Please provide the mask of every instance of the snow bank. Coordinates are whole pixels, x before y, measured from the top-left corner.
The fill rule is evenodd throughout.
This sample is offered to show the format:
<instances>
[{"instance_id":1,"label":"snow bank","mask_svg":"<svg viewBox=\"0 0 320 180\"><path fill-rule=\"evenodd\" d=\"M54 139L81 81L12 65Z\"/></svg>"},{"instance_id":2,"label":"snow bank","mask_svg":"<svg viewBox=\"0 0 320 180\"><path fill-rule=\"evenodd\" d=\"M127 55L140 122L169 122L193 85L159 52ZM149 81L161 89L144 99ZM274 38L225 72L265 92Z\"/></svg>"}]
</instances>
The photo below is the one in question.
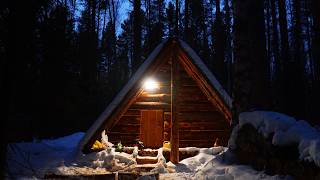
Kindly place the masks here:
<instances>
[{"instance_id":1,"label":"snow bank","mask_svg":"<svg viewBox=\"0 0 320 180\"><path fill-rule=\"evenodd\" d=\"M131 155L126 153L115 152L113 147L110 153L106 150L85 155L78 155L78 145L84 134L82 131L71 135L55 139L45 140L39 140L32 142L13 143L8 145L7 152L7 176L12 179L15 179L21 177L28 177L43 178L45 174L49 173L58 174L97 174L105 173L108 171L116 171L129 166L135 162Z\"/></svg>"},{"instance_id":2,"label":"snow bank","mask_svg":"<svg viewBox=\"0 0 320 180\"><path fill-rule=\"evenodd\" d=\"M81 167L86 166L95 169L104 168L105 170L112 171L116 171L120 169L122 169L131 165L135 163L135 161L132 155L122 152L115 152L115 148L112 148L110 152L108 150L104 150L99 152L95 152L88 154L83 154L77 158L74 164L75 165Z\"/></svg>"},{"instance_id":3,"label":"snow bank","mask_svg":"<svg viewBox=\"0 0 320 180\"><path fill-rule=\"evenodd\" d=\"M317 166L320 166L320 132L315 129L309 125L306 121L301 120L297 121L295 118L279 113L275 112L261 111L256 111L252 112L244 112L239 115L239 123L234 129L229 140L229 149L235 149L236 145L235 141L237 136L238 130L245 124L250 124L255 127L258 131L266 137L270 136L273 132L272 142L274 145L283 146L295 144L298 144L300 156L301 160L309 161L313 161Z\"/></svg>"},{"instance_id":4,"label":"snow bank","mask_svg":"<svg viewBox=\"0 0 320 180\"><path fill-rule=\"evenodd\" d=\"M7 176L11 178L21 177L42 177L45 172L49 169L71 163L75 157L77 152L76 149L77 145L84 135L83 131L71 135L52 140L38 140L33 142L29 142L13 143L9 144L7 148L7 169L6 167Z\"/></svg>"},{"instance_id":5,"label":"snow bank","mask_svg":"<svg viewBox=\"0 0 320 180\"><path fill-rule=\"evenodd\" d=\"M267 175L263 172L260 172L255 170L248 166L242 165L229 165L222 162L217 159L213 159L205 165L202 169L195 174L194 179L204 179L225 180L246 180L263 179L267 180L286 179L292 179L288 176L284 177L278 176L280 175L271 176Z\"/></svg>"},{"instance_id":6,"label":"snow bank","mask_svg":"<svg viewBox=\"0 0 320 180\"><path fill-rule=\"evenodd\" d=\"M290 177L270 176L266 175L264 172L260 172L253 169L249 166L242 165L238 165L234 164L234 156L227 148L221 147L216 147L212 148L201 148L199 154L196 156L185 159L181 161L175 165L170 162L167 163L167 169L171 172L170 168L176 170L172 173L160 174L160 179L192 179L196 180L201 179L226 180L233 180L264 179L268 180L285 179L283 178L290 179Z\"/></svg>"},{"instance_id":7,"label":"snow bank","mask_svg":"<svg viewBox=\"0 0 320 180\"><path fill-rule=\"evenodd\" d=\"M176 168L177 172L182 172L182 171L186 172L191 171L198 171L196 170L201 169L202 166L210 160L216 157L213 155L216 155L227 150L223 147L213 147L211 148L201 148L199 154L193 157L188 158L181 161L179 163Z\"/></svg>"},{"instance_id":8,"label":"snow bank","mask_svg":"<svg viewBox=\"0 0 320 180\"><path fill-rule=\"evenodd\" d=\"M125 170L135 166L135 162L132 154L115 152L113 147L111 151L106 150L76 157L77 153L77 146L84 133L76 133L69 136L52 140L45 140L27 143L19 143L11 144L8 148L8 166L7 173L8 179L27 178L43 178L45 174L70 175L82 175L103 174L121 170ZM240 166L232 163L232 154L225 147L199 148L192 147L183 149L186 151L199 151L198 155L183 160L178 164L175 165L170 162L165 164L165 160L162 154L162 148L159 149L158 157L159 159L158 165L152 172L160 172L160 179L242 179L257 179L267 177L264 179L275 179L276 176L268 176L261 172L254 171L248 166Z\"/></svg>"},{"instance_id":9,"label":"snow bank","mask_svg":"<svg viewBox=\"0 0 320 180\"><path fill-rule=\"evenodd\" d=\"M78 132L71 135L51 140L42 140L41 143L45 144L51 147L53 147L57 149L73 149L77 148L78 144L79 141L81 140L85 133L81 132Z\"/></svg>"}]
</instances>

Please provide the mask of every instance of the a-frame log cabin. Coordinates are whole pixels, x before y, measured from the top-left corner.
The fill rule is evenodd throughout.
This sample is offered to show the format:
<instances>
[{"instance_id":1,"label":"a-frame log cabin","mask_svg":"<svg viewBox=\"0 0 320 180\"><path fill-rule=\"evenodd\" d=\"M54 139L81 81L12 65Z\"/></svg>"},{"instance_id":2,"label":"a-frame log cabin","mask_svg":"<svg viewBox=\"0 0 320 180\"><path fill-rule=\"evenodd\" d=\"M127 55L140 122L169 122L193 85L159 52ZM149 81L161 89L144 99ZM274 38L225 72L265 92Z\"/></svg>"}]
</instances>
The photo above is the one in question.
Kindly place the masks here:
<instances>
[{"instance_id":1,"label":"a-frame log cabin","mask_svg":"<svg viewBox=\"0 0 320 180\"><path fill-rule=\"evenodd\" d=\"M218 138L225 146L229 137L231 117L231 98L199 57L185 42L173 38L166 40L159 44L151 54L144 62L124 87L115 97L105 110L87 132L85 136L80 143L80 147L83 153L89 153L95 140L100 140L101 132L105 130L111 142L116 143L120 141L123 145L128 146L132 145L136 139L140 139L144 143L145 147L154 148L162 147L164 141L170 141L171 147L171 153L170 158L175 164L179 158L179 147L212 147ZM147 83L154 87L148 88L146 84ZM152 78L154 82L145 82Z\"/></svg>"}]
</instances>

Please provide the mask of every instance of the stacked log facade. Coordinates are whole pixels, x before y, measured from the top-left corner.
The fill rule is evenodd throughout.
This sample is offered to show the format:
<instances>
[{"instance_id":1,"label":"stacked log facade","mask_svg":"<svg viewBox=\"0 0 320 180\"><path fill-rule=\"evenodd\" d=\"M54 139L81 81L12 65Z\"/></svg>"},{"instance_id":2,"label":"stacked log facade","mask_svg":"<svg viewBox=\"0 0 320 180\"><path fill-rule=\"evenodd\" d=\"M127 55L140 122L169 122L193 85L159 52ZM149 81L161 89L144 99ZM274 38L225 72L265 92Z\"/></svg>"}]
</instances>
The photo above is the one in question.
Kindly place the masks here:
<instances>
[{"instance_id":1,"label":"stacked log facade","mask_svg":"<svg viewBox=\"0 0 320 180\"><path fill-rule=\"evenodd\" d=\"M196 80L185 70L182 63L179 63L180 67L180 77L179 90L177 94L179 104L173 104L173 106L179 106L178 123L179 121L179 147L212 147L218 139L219 145L227 145L227 141L230 133L230 124L224 113L219 109L217 104L213 103L206 95L200 87ZM140 95L136 98L134 102L124 114L120 118L115 126L108 131L109 140L114 143L121 141L124 145L129 146L133 145L136 139L141 139L141 110L162 110L163 114L163 132L162 136L164 141L169 141L171 136L171 129L172 125L171 118L171 93L170 89L171 81L171 61L167 58L165 63L155 72L153 78L159 82L160 88L154 92L150 92L142 91ZM183 57L178 56L181 62Z\"/></svg>"}]
</instances>

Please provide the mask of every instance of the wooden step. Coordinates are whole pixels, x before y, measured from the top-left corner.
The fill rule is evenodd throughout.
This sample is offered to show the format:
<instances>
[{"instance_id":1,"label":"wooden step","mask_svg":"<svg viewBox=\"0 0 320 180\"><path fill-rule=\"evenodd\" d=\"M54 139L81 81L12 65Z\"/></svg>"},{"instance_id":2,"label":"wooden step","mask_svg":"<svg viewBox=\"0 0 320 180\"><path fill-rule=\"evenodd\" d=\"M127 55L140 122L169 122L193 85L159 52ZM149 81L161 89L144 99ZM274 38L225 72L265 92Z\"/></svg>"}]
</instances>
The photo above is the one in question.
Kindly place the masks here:
<instances>
[{"instance_id":1,"label":"wooden step","mask_svg":"<svg viewBox=\"0 0 320 180\"><path fill-rule=\"evenodd\" d=\"M139 156L149 156L156 157L158 154L158 150L156 149L142 149L144 150L139 150L138 153Z\"/></svg>"},{"instance_id":2,"label":"wooden step","mask_svg":"<svg viewBox=\"0 0 320 180\"><path fill-rule=\"evenodd\" d=\"M157 167L157 164L138 164L135 166L135 170L139 172L148 172Z\"/></svg>"},{"instance_id":3,"label":"wooden step","mask_svg":"<svg viewBox=\"0 0 320 180\"><path fill-rule=\"evenodd\" d=\"M137 164L156 164L158 162L158 158L157 157L147 156L137 156L136 160Z\"/></svg>"}]
</instances>

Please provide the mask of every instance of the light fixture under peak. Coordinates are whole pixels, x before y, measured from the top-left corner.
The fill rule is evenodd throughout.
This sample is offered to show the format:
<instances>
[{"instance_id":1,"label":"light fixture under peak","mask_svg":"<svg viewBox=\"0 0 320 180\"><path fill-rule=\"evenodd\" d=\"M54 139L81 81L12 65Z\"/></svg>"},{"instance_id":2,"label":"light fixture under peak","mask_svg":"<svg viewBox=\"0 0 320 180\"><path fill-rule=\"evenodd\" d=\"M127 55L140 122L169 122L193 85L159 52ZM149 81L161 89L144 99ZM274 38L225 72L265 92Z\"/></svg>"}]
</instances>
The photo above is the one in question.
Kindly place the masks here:
<instances>
[{"instance_id":1,"label":"light fixture under peak","mask_svg":"<svg viewBox=\"0 0 320 180\"><path fill-rule=\"evenodd\" d=\"M143 86L144 90L148 91L152 91L156 90L160 88L159 83L155 80L151 78L149 78L145 80Z\"/></svg>"}]
</instances>

